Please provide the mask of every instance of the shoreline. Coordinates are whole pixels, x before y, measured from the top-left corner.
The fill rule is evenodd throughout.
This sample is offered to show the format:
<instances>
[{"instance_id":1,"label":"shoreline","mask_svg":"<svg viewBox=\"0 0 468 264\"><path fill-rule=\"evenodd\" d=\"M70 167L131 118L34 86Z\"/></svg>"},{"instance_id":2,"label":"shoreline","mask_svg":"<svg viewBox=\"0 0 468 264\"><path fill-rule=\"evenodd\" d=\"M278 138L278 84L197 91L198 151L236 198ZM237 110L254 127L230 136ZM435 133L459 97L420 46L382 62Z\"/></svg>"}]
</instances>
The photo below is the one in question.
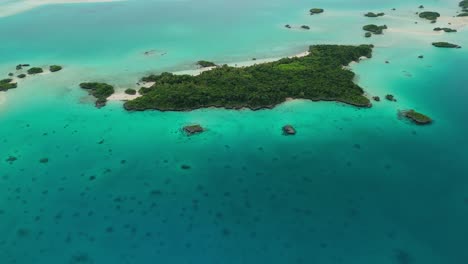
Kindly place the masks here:
<instances>
[{"instance_id":1,"label":"shoreline","mask_svg":"<svg viewBox=\"0 0 468 264\"><path fill-rule=\"evenodd\" d=\"M0 18L5 17L12 16L21 13L46 5L68 4L93 3L100 3L121 2L127 0L67 0L44 0L40 1L36 0L24 0L26 1L12 3L8 3L5 5L0 5Z\"/></svg>"},{"instance_id":2,"label":"shoreline","mask_svg":"<svg viewBox=\"0 0 468 264\"><path fill-rule=\"evenodd\" d=\"M367 105L361 105L339 99L327 99L319 98L315 99L295 98L289 97L284 99L282 102L272 105L265 106L261 107L251 107L247 106L237 107L231 107L215 105L204 106L202 107L182 109L174 108L170 108L164 109L160 108L142 109L127 109L124 104L123 106L126 111L131 112L157 111L164 112L189 112L198 110L203 109L220 109L241 111L244 110L256 111L265 110L271 110L280 105L291 102L298 101L321 102L331 102L340 103L363 109L371 108L373 106L371 102Z\"/></svg>"},{"instance_id":3,"label":"shoreline","mask_svg":"<svg viewBox=\"0 0 468 264\"><path fill-rule=\"evenodd\" d=\"M258 64L273 62L283 58L266 58L262 59L246 61L227 63L226 65L233 67L247 67L252 66ZM107 98L108 101L125 101L132 100L141 96L137 91L137 95L129 95L125 93L123 87L123 90L119 89L120 91L116 92L112 95ZM209 71L219 66L215 66L211 67L200 68L191 70L177 71L171 73L178 75L185 75L185 74L193 76L197 76L206 71ZM291 58L297 57L299 58L304 57L310 54L309 50L303 52L286 57ZM138 82L140 88L145 87L143 88L148 88L152 86L155 82L143 82Z\"/></svg>"}]
</instances>

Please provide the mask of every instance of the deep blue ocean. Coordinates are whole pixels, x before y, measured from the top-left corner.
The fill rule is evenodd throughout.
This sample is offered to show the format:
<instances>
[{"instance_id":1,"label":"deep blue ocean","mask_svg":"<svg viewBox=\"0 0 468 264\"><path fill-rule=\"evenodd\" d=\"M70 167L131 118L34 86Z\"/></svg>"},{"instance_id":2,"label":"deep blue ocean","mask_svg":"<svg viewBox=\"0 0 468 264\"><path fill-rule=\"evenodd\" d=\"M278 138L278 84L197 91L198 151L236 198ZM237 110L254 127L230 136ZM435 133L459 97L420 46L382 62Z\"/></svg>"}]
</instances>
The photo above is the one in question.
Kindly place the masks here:
<instances>
[{"instance_id":1,"label":"deep blue ocean","mask_svg":"<svg viewBox=\"0 0 468 264\"><path fill-rule=\"evenodd\" d=\"M166 1L130 0L121 2L44 5L0 17L0 76L7 76L20 62L40 66L60 64L65 68L58 73L30 76L18 82L19 88L0 93L0 264L195 263L440 264L468 264L468 258L468 49L467 18L455 18L459 1L316 1L257 0L249 1ZM398 102L380 101L367 110L332 102L289 101L271 110L252 111L248 110L201 109L189 112L126 112L119 101L111 101L105 108L95 109L93 99L77 86L81 81L103 81L115 85L117 89L134 88L139 78L152 72L191 70L197 60L204 59L222 63L243 62L254 58L270 58L294 55L317 43L334 44L375 43L374 57L352 65L356 80L369 96L393 94ZM398 110L417 109L435 120L430 126L418 126L398 117ZM365 39L361 27L367 23L387 24L389 28L383 35ZM440 11L442 16L435 25L416 17L420 3L428 10ZM206 128L205 133L188 137L180 129L195 122ZM449 41L462 45L463 49L438 49L431 46L433 41ZM282 136L281 126L292 123L298 132L295 136ZM457 33L434 33L432 28L449 24L457 29ZM284 24L311 25L311 31L285 30ZM384 11L386 16L372 20L363 16L366 11ZM316 16L307 15L311 7L324 7L326 13ZM12 1L0 1L0 8L11 8ZM21 8L31 4L25 0Z\"/></svg>"}]
</instances>

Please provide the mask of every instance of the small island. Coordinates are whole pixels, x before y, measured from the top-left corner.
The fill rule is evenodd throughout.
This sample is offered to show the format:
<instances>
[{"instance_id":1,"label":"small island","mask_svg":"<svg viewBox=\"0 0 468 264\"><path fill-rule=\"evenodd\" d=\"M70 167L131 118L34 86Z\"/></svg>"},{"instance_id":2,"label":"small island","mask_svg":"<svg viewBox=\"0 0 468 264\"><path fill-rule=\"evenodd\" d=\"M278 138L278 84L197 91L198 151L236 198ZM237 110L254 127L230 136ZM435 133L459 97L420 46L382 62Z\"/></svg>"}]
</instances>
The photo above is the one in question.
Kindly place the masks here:
<instances>
[{"instance_id":1,"label":"small island","mask_svg":"<svg viewBox=\"0 0 468 264\"><path fill-rule=\"evenodd\" d=\"M324 12L324 9L320 8L313 8L308 11L310 11L310 15L312 15L319 14Z\"/></svg>"},{"instance_id":2,"label":"small island","mask_svg":"<svg viewBox=\"0 0 468 264\"><path fill-rule=\"evenodd\" d=\"M28 68L27 72L29 75L40 74L38 73L43 73L43 69L39 67L33 67L29 69Z\"/></svg>"},{"instance_id":3,"label":"small island","mask_svg":"<svg viewBox=\"0 0 468 264\"><path fill-rule=\"evenodd\" d=\"M468 12L463 12L459 14L458 13L457 17L467 17L468 16Z\"/></svg>"},{"instance_id":4,"label":"small island","mask_svg":"<svg viewBox=\"0 0 468 264\"><path fill-rule=\"evenodd\" d=\"M140 88L141 97L125 102L124 106L126 110L141 110L153 109L163 111L188 111L201 108L218 107L233 109L248 108L254 110L271 108L283 102L288 98L307 99L314 101L336 101L360 107L371 107L370 101L364 94L363 89L353 82L355 74L350 70L344 67L353 61L359 61L361 57L372 58L372 45L349 46L343 45L318 45L310 47L309 54L303 57L284 58L273 62L258 64L247 67L231 67L226 65L204 72L197 76L185 75L175 75L171 73L165 73L147 76L142 79L147 82L155 82L151 88Z\"/></svg>"},{"instance_id":5,"label":"small island","mask_svg":"<svg viewBox=\"0 0 468 264\"><path fill-rule=\"evenodd\" d=\"M370 38L372 35L372 33L368 32L367 32L363 35L367 38Z\"/></svg>"},{"instance_id":6,"label":"small island","mask_svg":"<svg viewBox=\"0 0 468 264\"><path fill-rule=\"evenodd\" d=\"M432 119L429 117L421 113L417 112L414 110L404 110L406 111L401 111L401 115L409 119L414 123L418 125L426 125L432 123Z\"/></svg>"},{"instance_id":7,"label":"small island","mask_svg":"<svg viewBox=\"0 0 468 264\"><path fill-rule=\"evenodd\" d=\"M114 87L110 85L105 83L92 82L89 82L85 83L81 83L79 86L84 89L88 90L89 94L95 97L97 100L95 104L97 108L100 108L106 105L107 100L107 96L108 97L114 93Z\"/></svg>"},{"instance_id":8,"label":"small island","mask_svg":"<svg viewBox=\"0 0 468 264\"><path fill-rule=\"evenodd\" d=\"M443 31L447 33L457 32L457 30L449 28L444 27L444 28L437 27L432 30L437 31Z\"/></svg>"},{"instance_id":9,"label":"small island","mask_svg":"<svg viewBox=\"0 0 468 264\"><path fill-rule=\"evenodd\" d=\"M307 30L311 29L310 28L310 27L306 25L302 25L301 28Z\"/></svg>"},{"instance_id":10,"label":"small island","mask_svg":"<svg viewBox=\"0 0 468 264\"><path fill-rule=\"evenodd\" d=\"M218 66L214 63L209 61L201 60L197 62L197 65L203 68L212 67Z\"/></svg>"},{"instance_id":11,"label":"small island","mask_svg":"<svg viewBox=\"0 0 468 264\"><path fill-rule=\"evenodd\" d=\"M393 95L389 94L388 93L385 97L388 101L395 102L397 101Z\"/></svg>"},{"instance_id":12,"label":"small island","mask_svg":"<svg viewBox=\"0 0 468 264\"><path fill-rule=\"evenodd\" d=\"M373 17L371 18L383 16L386 14L382 12L378 13L369 12L363 15L367 17Z\"/></svg>"},{"instance_id":13,"label":"small island","mask_svg":"<svg viewBox=\"0 0 468 264\"><path fill-rule=\"evenodd\" d=\"M459 45L446 42L433 42L432 45L436 47L443 48L461 48L461 46L459 46Z\"/></svg>"},{"instance_id":14,"label":"small island","mask_svg":"<svg viewBox=\"0 0 468 264\"><path fill-rule=\"evenodd\" d=\"M129 88L125 90L125 94L132 95L134 95L138 92L134 89Z\"/></svg>"},{"instance_id":15,"label":"small island","mask_svg":"<svg viewBox=\"0 0 468 264\"><path fill-rule=\"evenodd\" d=\"M62 70L62 66L56 65L51 65L49 68L50 72L58 72L58 71Z\"/></svg>"},{"instance_id":16,"label":"small island","mask_svg":"<svg viewBox=\"0 0 468 264\"><path fill-rule=\"evenodd\" d=\"M363 30L370 32L374 34L382 34L384 29L387 29L387 27L386 25L378 26L374 24L371 24L363 26Z\"/></svg>"},{"instance_id":17,"label":"small island","mask_svg":"<svg viewBox=\"0 0 468 264\"><path fill-rule=\"evenodd\" d=\"M195 124L195 125L184 126L183 129L184 132L188 135L192 135L204 132L204 129L199 124Z\"/></svg>"},{"instance_id":18,"label":"small island","mask_svg":"<svg viewBox=\"0 0 468 264\"><path fill-rule=\"evenodd\" d=\"M436 21L440 16L441 15L437 12L426 11L424 12L419 13L419 17L425 19L432 21Z\"/></svg>"},{"instance_id":19,"label":"small island","mask_svg":"<svg viewBox=\"0 0 468 264\"><path fill-rule=\"evenodd\" d=\"M286 125L282 127L283 134L286 135L295 135L296 133L296 132L295 128L291 125Z\"/></svg>"},{"instance_id":20,"label":"small island","mask_svg":"<svg viewBox=\"0 0 468 264\"><path fill-rule=\"evenodd\" d=\"M12 83L13 79L10 78L6 79L0 80L0 91L9 91L7 90L11 89L17 88L17 83Z\"/></svg>"}]
</instances>

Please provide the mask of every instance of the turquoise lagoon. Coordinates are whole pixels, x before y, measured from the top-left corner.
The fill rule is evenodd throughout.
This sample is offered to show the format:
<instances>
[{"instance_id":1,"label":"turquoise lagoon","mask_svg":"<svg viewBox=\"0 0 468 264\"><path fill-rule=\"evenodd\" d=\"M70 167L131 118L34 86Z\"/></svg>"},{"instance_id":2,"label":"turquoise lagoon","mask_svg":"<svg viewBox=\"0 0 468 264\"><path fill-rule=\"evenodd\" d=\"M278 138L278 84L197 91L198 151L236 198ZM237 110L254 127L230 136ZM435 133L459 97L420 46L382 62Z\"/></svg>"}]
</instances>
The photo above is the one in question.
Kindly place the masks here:
<instances>
[{"instance_id":1,"label":"turquoise lagoon","mask_svg":"<svg viewBox=\"0 0 468 264\"><path fill-rule=\"evenodd\" d=\"M126 2L47 5L0 19L0 69L6 76L19 62L40 65L61 64L66 66L62 72L29 77L19 83L19 88L0 95L0 263L395 263L458 264L468 263L468 163L467 84L468 50L450 50L432 48L430 42L444 40L464 45L468 39L465 28L460 25L458 34L432 35L432 27L447 25L444 19L433 25L414 16L420 3L449 17L457 13L457 1L319 1L312 4L306 1L153 1L135 0ZM290 101L270 110L254 111L244 110L202 109L190 112L125 112L121 102L110 102L105 108L95 109L93 102L76 84L88 80L106 81L122 89L134 86L140 77L151 72L190 70L199 58L224 63L294 55L317 43L355 44L372 43L376 45L373 58L351 66L357 74L356 81L371 95L394 94L398 102L381 101L368 110L331 102ZM390 15L375 20L390 27L384 35L365 39L361 27L373 21L361 15L368 11L383 11ZM431 126L420 127L398 118L397 110L414 108L433 117L435 121ZM198 122L208 129L206 133L190 137L182 135L180 127ZM299 133L293 138L281 135L281 125L292 123ZM284 24L312 26L310 31L286 30ZM325 7L325 14L310 17L307 12L310 7ZM12 162L5 161L11 156L18 158Z\"/></svg>"}]
</instances>

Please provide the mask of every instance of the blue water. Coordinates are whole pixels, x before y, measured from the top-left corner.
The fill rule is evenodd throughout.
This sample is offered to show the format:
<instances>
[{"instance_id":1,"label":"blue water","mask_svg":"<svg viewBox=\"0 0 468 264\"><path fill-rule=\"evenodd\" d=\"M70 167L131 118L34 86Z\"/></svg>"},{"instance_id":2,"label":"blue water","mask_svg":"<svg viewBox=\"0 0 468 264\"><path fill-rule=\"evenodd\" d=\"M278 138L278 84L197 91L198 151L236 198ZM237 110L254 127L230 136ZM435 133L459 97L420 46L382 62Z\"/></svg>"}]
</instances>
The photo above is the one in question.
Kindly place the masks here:
<instances>
[{"instance_id":1,"label":"blue water","mask_svg":"<svg viewBox=\"0 0 468 264\"><path fill-rule=\"evenodd\" d=\"M431 47L431 41L448 40L464 46L468 39L465 26L453 35L423 35L435 26L412 16L420 3L412 1L319 1L313 5L327 9L323 15L314 17L306 15L311 3L284 1L152 1L136 0L116 3L49 5L0 19L0 72L9 73L18 62L39 65L64 64L62 72L29 77L19 83L19 88L0 95L0 263L301 263L468 264L468 163L467 86L468 49L446 50ZM357 74L356 82L370 95L395 94L396 103L383 100L369 109L359 109L339 103L299 101L286 102L272 110L253 111L245 110L202 109L190 112L125 112L121 102L111 102L103 109L96 109L91 98L76 85L83 80L107 81L120 88L131 87L144 73L195 68L194 61L205 59L223 63L290 55L300 52L313 43L375 43L374 57L351 67ZM364 11L389 11L396 6L395 17L378 18L378 22L410 33L390 32L364 40L360 26L373 20L362 17ZM398 118L397 111L412 107L434 118L433 125L420 127ZM457 1L429 1L424 5L451 17L457 10ZM179 130L182 126L198 122L208 130L203 134L187 137ZM299 132L293 138L281 135L281 125L292 123ZM311 24L311 31L285 30L283 24ZM144 51L153 49L167 55L144 56ZM5 161L11 156L17 157L14 162Z\"/></svg>"}]
</instances>

